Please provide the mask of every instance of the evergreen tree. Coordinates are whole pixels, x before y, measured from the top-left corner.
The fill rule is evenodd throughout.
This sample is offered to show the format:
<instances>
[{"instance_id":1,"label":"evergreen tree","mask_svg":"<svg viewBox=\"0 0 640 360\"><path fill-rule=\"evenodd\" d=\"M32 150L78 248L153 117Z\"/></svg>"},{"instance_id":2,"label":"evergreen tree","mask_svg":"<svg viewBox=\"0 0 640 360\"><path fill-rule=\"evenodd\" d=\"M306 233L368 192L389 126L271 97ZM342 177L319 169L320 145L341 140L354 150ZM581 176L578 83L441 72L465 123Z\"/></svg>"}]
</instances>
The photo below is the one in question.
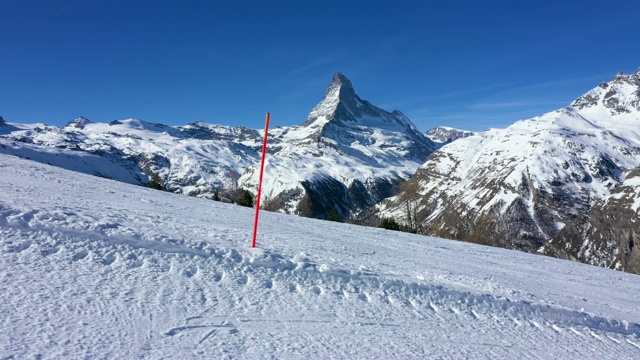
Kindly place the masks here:
<instances>
[{"instance_id":1,"label":"evergreen tree","mask_svg":"<svg viewBox=\"0 0 640 360\"><path fill-rule=\"evenodd\" d=\"M153 173L151 176L151 181L149 185L152 188L158 190L162 190L164 189L164 185L161 178L160 177L157 173Z\"/></svg>"},{"instance_id":2,"label":"evergreen tree","mask_svg":"<svg viewBox=\"0 0 640 360\"><path fill-rule=\"evenodd\" d=\"M332 211L328 217L327 218L328 221L342 222L342 220L336 208L334 207Z\"/></svg>"},{"instance_id":3,"label":"evergreen tree","mask_svg":"<svg viewBox=\"0 0 640 360\"><path fill-rule=\"evenodd\" d=\"M247 190L243 189L241 189L236 199L236 204L243 206L249 207L253 207L254 205L254 198L252 193Z\"/></svg>"},{"instance_id":4,"label":"evergreen tree","mask_svg":"<svg viewBox=\"0 0 640 360\"><path fill-rule=\"evenodd\" d=\"M215 201L219 201L221 200L219 191L215 191L213 195L213 200Z\"/></svg>"},{"instance_id":5,"label":"evergreen tree","mask_svg":"<svg viewBox=\"0 0 640 360\"><path fill-rule=\"evenodd\" d=\"M400 231L401 230L401 226L392 218L383 218L378 226L380 228L382 228L391 230Z\"/></svg>"}]
</instances>

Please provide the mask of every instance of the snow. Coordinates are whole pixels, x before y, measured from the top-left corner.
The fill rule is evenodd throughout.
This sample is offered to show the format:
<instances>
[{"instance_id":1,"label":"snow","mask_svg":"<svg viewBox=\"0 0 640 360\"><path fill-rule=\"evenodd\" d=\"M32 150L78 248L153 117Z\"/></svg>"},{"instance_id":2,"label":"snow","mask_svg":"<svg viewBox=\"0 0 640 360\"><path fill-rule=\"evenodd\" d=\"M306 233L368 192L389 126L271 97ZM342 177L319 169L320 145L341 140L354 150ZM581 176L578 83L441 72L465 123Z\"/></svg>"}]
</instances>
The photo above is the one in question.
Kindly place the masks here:
<instances>
[{"instance_id":1,"label":"snow","mask_svg":"<svg viewBox=\"0 0 640 360\"><path fill-rule=\"evenodd\" d=\"M0 328L0 358L178 358L182 359L241 358L523 358L631 359L640 357L640 283L636 275L524 253L435 238L263 212L260 221L258 249L248 249L254 213L252 209L138 187L0 153L0 281L2 324Z\"/></svg>"},{"instance_id":2,"label":"snow","mask_svg":"<svg viewBox=\"0 0 640 360\"><path fill-rule=\"evenodd\" d=\"M440 147L447 144L451 140L457 140L457 139L471 136L477 134L477 133L465 130L463 130L446 126L439 126L429 130L424 135Z\"/></svg>"}]
</instances>

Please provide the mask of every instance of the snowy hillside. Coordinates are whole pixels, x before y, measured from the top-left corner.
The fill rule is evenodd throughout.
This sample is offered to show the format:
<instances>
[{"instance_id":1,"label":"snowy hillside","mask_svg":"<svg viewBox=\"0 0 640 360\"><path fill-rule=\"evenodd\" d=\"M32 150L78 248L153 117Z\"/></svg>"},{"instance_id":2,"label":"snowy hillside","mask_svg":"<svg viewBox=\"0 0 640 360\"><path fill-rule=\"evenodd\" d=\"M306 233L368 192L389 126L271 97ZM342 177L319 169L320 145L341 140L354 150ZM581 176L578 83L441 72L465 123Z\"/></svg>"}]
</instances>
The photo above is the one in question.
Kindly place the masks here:
<instances>
[{"instance_id":1,"label":"snowy hillside","mask_svg":"<svg viewBox=\"0 0 640 360\"><path fill-rule=\"evenodd\" d=\"M288 213L324 218L335 208L344 217L370 206L391 195L396 185L410 177L436 147L399 111L387 112L358 97L351 83L344 75L336 73L327 89L325 96L312 111L304 124L290 127L275 127L270 130L269 154L267 158L263 205ZM117 120L110 123L96 123L81 117L61 128L43 125L5 124L0 128L0 152L18 154L46 163L65 165L59 158L74 157L86 163L87 167L74 166L73 170L138 184L147 184L154 175L158 175L168 191L212 199L217 191L231 201L236 190L241 187L256 193L258 178L257 169L263 132L243 127L229 127L198 122L176 127L146 122L138 119ZM273 114L273 125L278 124L278 116Z\"/></svg>"},{"instance_id":2,"label":"snowy hillside","mask_svg":"<svg viewBox=\"0 0 640 360\"><path fill-rule=\"evenodd\" d=\"M247 249L251 234L253 210L219 202L177 195L90 176L0 153L0 288L3 325L0 329L0 358L178 358L182 359L263 358L404 358L535 359L539 358L636 359L640 356L640 283L637 276L556 259L479 245L264 212L260 222L258 249Z\"/></svg>"},{"instance_id":3,"label":"snowy hillside","mask_svg":"<svg viewBox=\"0 0 640 360\"><path fill-rule=\"evenodd\" d=\"M58 158L81 158L84 164L70 169L135 184L147 184L152 173L160 175L167 189L179 193L196 196L211 197L215 189L237 187L237 179L246 168L254 165L260 160L256 150L259 146L260 139L257 132L251 137L237 135L232 142L223 136L231 130L225 127L196 123L177 128L161 124L150 123L137 119L116 120L110 123L95 123L83 118L77 118L62 128L40 124L32 125L12 124L16 130L0 137L0 152L14 154L67 168L66 163Z\"/></svg>"},{"instance_id":4,"label":"snowy hillside","mask_svg":"<svg viewBox=\"0 0 640 360\"><path fill-rule=\"evenodd\" d=\"M519 121L505 129L492 129L477 135L458 140L434 152L405 187L406 191L382 206L384 216L391 216L404 221L407 217L407 203L412 210L411 217L423 233L516 249L535 251L571 221L586 212L600 200L610 195L630 171L640 165L640 72L633 74L618 74L610 83L604 83L575 101L568 107L527 120Z\"/></svg>"}]
</instances>

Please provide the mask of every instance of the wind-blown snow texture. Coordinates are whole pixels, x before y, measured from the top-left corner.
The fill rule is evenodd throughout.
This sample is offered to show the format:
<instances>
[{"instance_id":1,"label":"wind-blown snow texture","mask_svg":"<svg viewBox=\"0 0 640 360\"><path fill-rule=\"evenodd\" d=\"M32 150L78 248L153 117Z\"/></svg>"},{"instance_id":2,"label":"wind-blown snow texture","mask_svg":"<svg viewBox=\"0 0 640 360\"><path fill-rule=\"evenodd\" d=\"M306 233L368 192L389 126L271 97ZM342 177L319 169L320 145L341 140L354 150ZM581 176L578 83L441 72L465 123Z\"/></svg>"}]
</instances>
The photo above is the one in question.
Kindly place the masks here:
<instances>
[{"instance_id":1,"label":"wind-blown snow texture","mask_svg":"<svg viewBox=\"0 0 640 360\"><path fill-rule=\"evenodd\" d=\"M3 320L0 330L0 358L217 358L520 358L637 359L640 355L640 284L638 276L551 258L466 243L264 212L260 223L258 249L249 249L253 210L198 198L186 197L91 176L0 153L0 310Z\"/></svg>"}]
</instances>

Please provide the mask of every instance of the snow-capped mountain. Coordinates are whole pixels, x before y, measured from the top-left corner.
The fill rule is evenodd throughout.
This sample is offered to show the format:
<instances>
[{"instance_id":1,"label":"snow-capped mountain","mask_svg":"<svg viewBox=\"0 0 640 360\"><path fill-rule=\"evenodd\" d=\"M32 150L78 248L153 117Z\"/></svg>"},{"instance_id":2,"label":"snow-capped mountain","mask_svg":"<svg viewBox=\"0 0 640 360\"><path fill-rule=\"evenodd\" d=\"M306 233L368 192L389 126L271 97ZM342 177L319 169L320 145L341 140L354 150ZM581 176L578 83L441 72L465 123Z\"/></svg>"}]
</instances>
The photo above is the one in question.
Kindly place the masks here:
<instances>
[{"instance_id":1,"label":"snow-capped mountain","mask_svg":"<svg viewBox=\"0 0 640 360\"><path fill-rule=\"evenodd\" d=\"M396 185L410 177L437 146L427 138L399 111L387 112L374 106L356 95L351 83L344 75L336 73L323 99L311 112L306 122L298 126L271 129L263 193L266 198L262 201L268 208L313 217L325 217L335 208L344 216L374 204L388 196ZM104 158L85 167L85 172L111 178L111 173L129 172L128 176L116 177L131 183L145 184L153 174L158 174L166 189L178 193L210 198L217 192L230 196L237 188L244 188L256 193L262 131L239 127L213 125L200 122L174 127L135 119L117 120L110 123L97 123L81 117L60 128L41 124L33 125L17 124L0 132L0 151L12 153L41 153L37 156L25 156L65 167L71 162L73 170L83 170L76 164Z\"/></svg>"},{"instance_id":2,"label":"snow-capped mountain","mask_svg":"<svg viewBox=\"0 0 640 360\"><path fill-rule=\"evenodd\" d=\"M314 107L304 125L275 129L272 134L271 147L265 172L265 186L268 202L277 203L276 208L284 208L287 212L314 217L324 217L336 208L342 215L372 205L389 196L396 185L410 177L436 147L399 110L389 113L359 98L355 93L350 81L342 74L336 73L322 101ZM255 167L246 171L239 181L243 186L253 189L257 187L258 175Z\"/></svg>"},{"instance_id":3,"label":"snow-capped mountain","mask_svg":"<svg viewBox=\"0 0 640 360\"><path fill-rule=\"evenodd\" d=\"M476 134L475 132L467 131L445 126L439 126L429 130L424 134L432 141L440 146L447 144L461 138L472 136Z\"/></svg>"},{"instance_id":4,"label":"snow-capped mountain","mask_svg":"<svg viewBox=\"0 0 640 360\"><path fill-rule=\"evenodd\" d=\"M88 119L82 116L80 117L75 119L66 124L66 125L62 128L69 131L73 131L75 129L84 129L87 124L91 124L94 122L92 122Z\"/></svg>"},{"instance_id":5,"label":"snow-capped mountain","mask_svg":"<svg viewBox=\"0 0 640 360\"><path fill-rule=\"evenodd\" d=\"M632 170L640 165L640 71L634 74L618 74L612 81L602 84L576 100L568 107L527 120L519 121L505 129L492 129L474 136L460 139L434 152L404 187L404 192L381 205L382 216L392 216L413 226L423 233L481 243L533 251L540 249L542 245L575 219L589 210L594 204L610 195Z\"/></svg>"},{"instance_id":6,"label":"snow-capped mountain","mask_svg":"<svg viewBox=\"0 0 640 360\"><path fill-rule=\"evenodd\" d=\"M232 181L235 175L236 182L242 171L259 160L259 156L254 149L237 142L226 140L211 140L213 130L202 127L203 139L191 133L197 125L188 125L183 128L151 123L136 119L117 120L110 123L96 123L84 118L77 118L61 128L51 126L14 124L17 129L0 138L0 151L22 156L74 170L136 184L147 184L152 174L159 174L166 188L171 191L194 196L211 197L215 191L238 186Z\"/></svg>"}]
</instances>

